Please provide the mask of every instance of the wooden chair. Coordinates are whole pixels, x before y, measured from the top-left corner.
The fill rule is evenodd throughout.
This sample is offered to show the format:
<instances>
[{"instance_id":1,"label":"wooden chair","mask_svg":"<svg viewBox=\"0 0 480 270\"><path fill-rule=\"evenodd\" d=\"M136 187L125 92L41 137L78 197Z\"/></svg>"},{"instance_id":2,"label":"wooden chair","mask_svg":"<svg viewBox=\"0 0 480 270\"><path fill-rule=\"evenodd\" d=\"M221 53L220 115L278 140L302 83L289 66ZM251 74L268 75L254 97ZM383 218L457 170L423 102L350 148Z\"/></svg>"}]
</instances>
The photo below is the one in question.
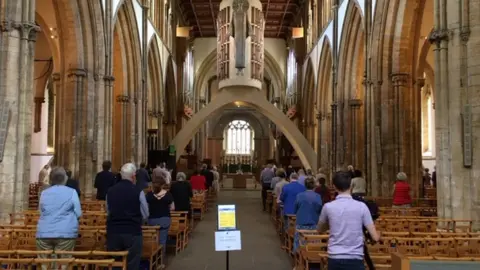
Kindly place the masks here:
<instances>
[{"instance_id":1,"label":"wooden chair","mask_svg":"<svg viewBox=\"0 0 480 270\"><path fill-rule=\"evenodd\" d=\"M182 250L182 237L183 227L182 229L180 225L180 221L178 218L174 218L170 220L172 221L171 222L168 234L169 238L173 240L174 242L173 246L175 250L175 255Z\"/></svg>"},{"instance_id":2,"label":"wooden chair","mask_svg":"<svg viewBox=\"0 0 480 270\"><path fill-rule=\"evenodd\" d=\"M480 237L476 238L458 237L459 238L455 238L455 244L456 252L458 257L473 257L480 258Z\"/></svg>"},{"instance_id":3,"label":"wooden chair","mask_svg":"<svg viewBox=\"0 0 480 270\"><path fill-rule=\"evenodd\" d=\"M128 269L127 268L127 263L128 251L99 251L95 250L91 252L92 259L93 258L95 258L97 262L93 264L99 267L120 267L124 270Z\"/></svg>"},{"instance_id":4,"label":"wooden chair","mask_svg":"<svg viewBox=\"0 0 480 270\"><path fill-rule=\"evenodd\" d=\"M452 238L427 238L426 240L425 238L426 248L426 252L428 256L434 256L453 257L457 257L457 253L455 247L455 240Z\"/></svg>"},{"instance_id":5,"label":"wooden chair","mask_svg":"<svg viewBox=\"0 0 480 270\"><path fill-rule=\"evenodd\" d=\"M171 216L172 220L174 218L178 219L179 226L179 230L181 231L182 242L181 247L183 251L186 247L188 243L190 231L190 229L188 217L188 212L184 211L173 211L171 212Z\"/></svg>"},{"instance_id":6,"label":"wooden chair","mask_svg":"<svg viewBox=\"0 0 480 270\"><path fill-rule=\"evenodd\" d=\"M422 256L426 256L426 249L425 245L426 243L424 238L396 238L396 248L399 253L408 256L417 257Z\"/></svg>"},{"instance_id":7,"label":"wooden chair","mask_svg":"<svg viewBox=\"0 0 480 270\"><path fill-rule=\"evenodd\" d=\"M35 259L28 259L8 258L0 258L0 265L2 269L9 270L31 270L33 265L33 260Z\"/></svg>"}]
</instances>

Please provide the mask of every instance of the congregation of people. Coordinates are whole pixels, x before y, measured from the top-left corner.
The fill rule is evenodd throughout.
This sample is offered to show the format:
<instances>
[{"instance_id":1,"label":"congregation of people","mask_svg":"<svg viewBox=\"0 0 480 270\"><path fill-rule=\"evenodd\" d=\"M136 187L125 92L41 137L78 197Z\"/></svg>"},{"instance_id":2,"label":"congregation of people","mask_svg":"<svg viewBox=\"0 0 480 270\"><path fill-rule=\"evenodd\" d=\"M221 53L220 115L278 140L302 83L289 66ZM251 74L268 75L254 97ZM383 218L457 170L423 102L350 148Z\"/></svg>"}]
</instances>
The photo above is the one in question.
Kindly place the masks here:
<instances>
[{"instance_id":1,"label":"congregation of people","mask_svg":"<svg viewBox=\"0 0 480 270\"><path fill-rule=\"evenodd\" d=\"M106 224L106 251L128 251L127 261L128 269L140 269L143 242L142 233L142 225L159 226L159 244L163 247L161 256L164 263L161 267L165 267L168 234L171 223L171 211L186 211L191 218L191 200L195 193L205 192L211 189L218 190L219 174L215 168L205 164L188 179L184 172L177 172L172 182L172 172L167 169L165 163L160 163L150 172L143 162L138 168L132 163L125 163L116 175L112 170L112 165L110 161L103 161L102 170L95 176L96 200L105 201L107 215ZM70 251L74 249L79 228L79 219L82 215L80 199L81 193L78 181L72 178L71 172L61 167L50 168L47 164L39 175L42 185L39 201L40 218L37 225L36 242L38 250L61 250Z\"/></svg>"},{"instance_id":2,"label":"congregation of people","mask_svg":"<svg viewBox=\"0 0 480 270\"><path fill-rule=\"evenodd\" d=\"M372 241L380 240L380 234L375 228L374 221L378 216L378 208L374 202L366 200L367 192L367 184L360 170L355 169L350 165L346 170L335 173L332 178L332 182L336 195L332 197L330 189L327 185L327 176L321 168L315 176L311 170L300 169L296 171L290 166L285 169L276 167L272 164L267 164L261 173L260 180L262 187L262 202L264 211L268 211L267 193L271 191L277 202L279 214L283 217L283 231L287 232L289 224L288 215L295 215L295 233L292 251L296 252L300 244L298 230L317 230L321 233L329 229L328 256L328 269L337 270L346 269L350 270L365 269L364 260L368 263L368 251L365 246L364 241L365 237ZM412 206L413 189L408 182L407 175L403 172L399 172L396 176L392 190L393 208L408 208ZM428 170L425 170L424 185L433 185L431 180L425 180L428 175Z\"/></svg>"}]
</instances>

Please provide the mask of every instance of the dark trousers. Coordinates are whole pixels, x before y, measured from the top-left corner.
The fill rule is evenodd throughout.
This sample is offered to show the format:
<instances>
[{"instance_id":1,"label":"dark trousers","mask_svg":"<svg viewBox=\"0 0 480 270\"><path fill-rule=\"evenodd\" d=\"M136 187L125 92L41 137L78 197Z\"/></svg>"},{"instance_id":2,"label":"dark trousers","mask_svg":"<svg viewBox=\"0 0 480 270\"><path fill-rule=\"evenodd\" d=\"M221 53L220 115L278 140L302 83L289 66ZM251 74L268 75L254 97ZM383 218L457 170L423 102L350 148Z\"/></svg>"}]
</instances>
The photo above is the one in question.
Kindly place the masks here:
<instances>
[{"instance_id":1,"label":"dark trousers","mask_svg":"<svg viewBox=\"0 0 480 270\"><path fill-rule=\"evenodd\" d=\"M266 211L266 207L267 191L270 190L271 190L271 184L269 183L267 184L262 184L262 198L263 210Z\"/></svg>"},{"instance_id":2,"label":"dark trousers","mask_svg":"<svg viewBox=\"0 0 480 270\"><path fill-rule=\"evenodd\" d=\"M142 252L143 240L143 235L121 234L107 234L107 251L124 251L128 250L127 263L127 270L139 270L140 266Z\"/></svg>"},{"instance_id":3,"label":"dark trousers","mask_svg":"<svg viewBox=\"0 0 480 270\"><path fill-rule=\"evenodd\" d=\"M355 259L335 259L329 258L328 261L328 270L365 270L365 268L363 260Z\"/></svg>"}]
</instances>

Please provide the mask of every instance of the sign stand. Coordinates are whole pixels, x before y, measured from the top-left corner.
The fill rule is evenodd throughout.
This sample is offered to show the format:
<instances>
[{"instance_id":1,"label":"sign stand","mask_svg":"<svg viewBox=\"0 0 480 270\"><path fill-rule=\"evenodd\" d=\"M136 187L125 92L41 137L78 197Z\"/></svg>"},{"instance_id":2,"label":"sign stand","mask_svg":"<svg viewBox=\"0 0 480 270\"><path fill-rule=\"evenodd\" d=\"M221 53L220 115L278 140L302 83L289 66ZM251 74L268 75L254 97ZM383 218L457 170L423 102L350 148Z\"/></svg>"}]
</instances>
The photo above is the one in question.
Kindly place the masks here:
<instances>
[{"instance_id":1,"label":"sign stand","mask_svg":"<svg viewBox=\"0 0 480 270\"><path fill-rule=\"evenodd\" d=\"M235 250L241 250L241 233L236 227L236 220L235 205L218 205L217 220L218 220L217 229L215 233L215 251L226 251L226 270L229 270L229 252Z\"/></svg>"},{"instance_id":2,"label":"sign stand","mask_svg":"<svg viewBox=\"0 0 480 270\"><path fill-rule=\"evenodd\" d=\"M227 250L226 253L226 270L229 270L229 250Z\"/></svg>"}]
</instances>

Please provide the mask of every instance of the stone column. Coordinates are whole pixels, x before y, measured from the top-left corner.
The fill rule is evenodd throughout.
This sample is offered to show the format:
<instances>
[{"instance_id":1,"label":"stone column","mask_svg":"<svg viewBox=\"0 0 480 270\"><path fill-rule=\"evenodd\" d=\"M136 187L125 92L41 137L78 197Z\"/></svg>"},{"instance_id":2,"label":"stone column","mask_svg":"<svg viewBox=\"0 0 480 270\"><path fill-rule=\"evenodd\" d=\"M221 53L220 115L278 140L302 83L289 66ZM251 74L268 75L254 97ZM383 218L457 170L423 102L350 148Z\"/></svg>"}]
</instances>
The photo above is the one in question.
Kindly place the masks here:
<instances>
[{"instance_id":1,"label":"stone column","mask_svg":"<svg viewBox=\"0 0 480 270\"><path fill-rule=\"evenodd\" d=\"M52 78L53 82L52 83L54 89L55 99L55 105L54 112L55 110L54 133L54 155L53 164L58 165L63 163L63 156L59 154L59 150L60 146L59 144L60 140L59 139L61 135L62 129L60 124L64 116L61 112L63 108L62 109L63 104L62 99L63 101L63 91L61 91L61 77L60 73L53 73Z\"/></svg>"},{"instance_id":2,"label":"stone column","mask_svg":"<svg viewBox=\"0 0 480 270\"><path fill-rule=\"evenodd\" d=\"M104 160L112 160L113 135L113 111L114 107L113 102L113 86L115 79L113 76L103 76L105 90L103 94L104 106L103 108L104 112L104 119L103 124L104 136L103 140L104 140L103 154Z\"/></svg>"},{"instance_id":3,"label":"stone column","mask_svg":"<svg viewBox=\"0 0 480 270\"><path fill-rule=\"evenodd\" d=\"M422 125L421 127L422 119L422 115L421 102L422 104L421 91L425 84L425 78L417 78L414 91L415 98L414 107L414 122L416 123L412 124L414 131L411 137L413 141L411 145L412 152L409 159L411 163L411 167L413 170L412 180L413 192L413 197L419 197L420 193L420 186L423 185L421 167L422 169Z\"/></svg>"},{"instance_id":4,"label":"stone column","mask_svg":"<svg viewBox=\"0 0 480 270\"><path fill-rule=\"evenodd\" d=\"M33 129L35 133L40 132L41 130L42 109L42 104L45 103L45 98L43 97L34 97L34 129Z\"/></svg>"},{"instance_id":5,"label":"stone column","mask_svg":"<svg viewBox=\"0 0 480 270\"><path fill-rule=\"evenodd\" d=\"M407 86L408 74L402 73L397 73L392 75L392 79L394 96L394 111L393 115L394 129L392 132L394 133L394 149L395 161L394 165L395 171L393 175L396 175L397 172L404 171L405 167L404 161L405 153L405 147L403 138L405 125L404 127L405 108L406 110L404 99L405 91Z\"/></svg>"},{"instance_id":6,"label":"stone column","mask_svg":"<svg viewBox=\"0 0 480 270\"><path fill-rule=\"evenodd\" d=\"M351 160L350 164L352 164L355 168L359 168L358 162L357 142L357 137L358 127L357 122L364 120L362 119L357 119L358 113L359 110L362 105L362 101L359 99L350 99L348 103L349 103L351 115L351 122L350 120L351 128L350 146Z\"/></svg>"},{"instance_id":7,"label":"stone column","mask_svg":"<svg viewBox=\"0 0 480 270\"><path fill-rule=\"evenodd\" d=\"M315 116L317 123L317 135L318 133L317 140L317 164L317 168L321 168L323 160L322 159L322 115L321 113L317 113Z\"/></svg>"},{"instance_id":8,"label":"stone column","mask_svg":"<svg viewBox=\"0 0 480 270\"><path fill-rule=\"evenodd\" d=\"M3 158L0 164L0 183L2 187L2 195L0 199L0 218L5 222L8 218L8 213L21 212L26 209L28 202L28 185L30 181L30 162L32 127L33 122L32 112L34 92L33 75L34 44L36 39L36 34L40 29L35 23L35 1L9 1L0 7L6 16L0 18L0 64L0 100L8 102L10 113L10 120L6 127L0 127L6 129L6 139L4 147ZM16 13L9 13L9 11L16 11Z\"/></svg>"},{"instance_id":9,"label":"stone column","mask_svg":"<svg viewBox=\"0 0 480 270\"><path fill-rule=\"evenodd\" d=\"M127 142L129 137L128 136L128 104L130 100L129 96L125 95L118 95L116 98L117 103L120 103L122 107L121 118L116 120L121 121L121 130L120 134L121 148L120 154L121 152L120 164L124 164L126 162L127 156L127 147L128 149Z\"/></svg>"},{"instance_id":10,"label":"stone column","mask_svg":"<svg viewBox=\"0 0 480 270\"><path fill-rule=\"evenodd\" d=\"M164 149L164 131L163 112L159 111L158 113L157 111L157 123L158 127L157 132L157 148L155 149L159 150Z\"/></svg>"}]
</instances>

